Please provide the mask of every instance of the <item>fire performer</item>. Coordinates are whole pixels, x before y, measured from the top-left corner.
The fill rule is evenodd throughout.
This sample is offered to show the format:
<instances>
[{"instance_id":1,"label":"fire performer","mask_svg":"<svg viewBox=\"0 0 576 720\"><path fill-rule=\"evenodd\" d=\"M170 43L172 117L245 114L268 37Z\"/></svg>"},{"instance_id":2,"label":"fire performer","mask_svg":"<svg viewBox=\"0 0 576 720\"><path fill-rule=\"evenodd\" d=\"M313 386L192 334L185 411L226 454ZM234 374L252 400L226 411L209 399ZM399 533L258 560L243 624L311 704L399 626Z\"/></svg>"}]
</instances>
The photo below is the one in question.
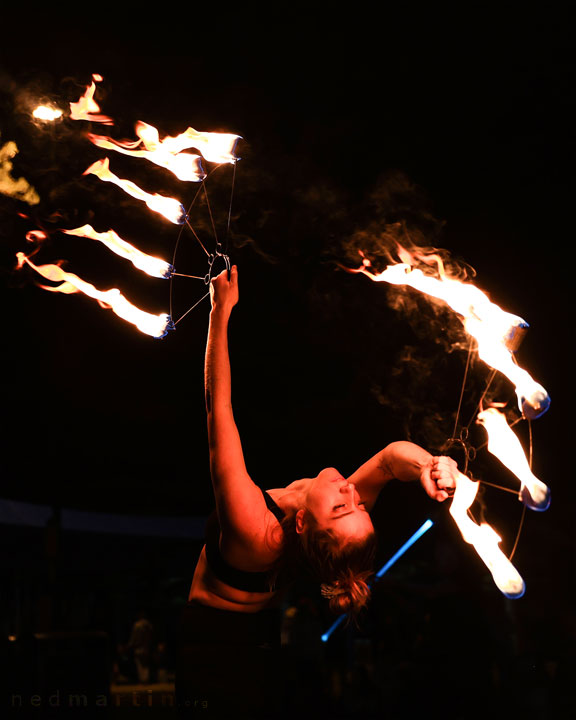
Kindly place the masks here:
<instances>
[{"instance_id":1,"label":"fire performer","mask_svg":"<svg viewBox=\"0 0 576 720\"><path fill-rule=\"evenodd\" d=\"M371 458L346 480L335 468L324 468L316 477L297 480L284 487L262 491L248 475L231 402L231 376L227 337L230 314L238 299L238 273L235 265L211 280L211 310L205 364L205 384L211 473L216 509L207 522L206 541L198 560L182 622L176 684L177 703L184 716L213 717L279 717L282 673L279 669L280 619L279 601L283 590L297 570L307 567L321 583L321 590L334 613L354 615L367 603L375 546L375 532L369 513L383 487L394 478L404 481L419 481L433 500L444 501L455 486L457 472L456 463L448 457L436 457L410 442L393 442Z\"/></svg>"}]
</instances>

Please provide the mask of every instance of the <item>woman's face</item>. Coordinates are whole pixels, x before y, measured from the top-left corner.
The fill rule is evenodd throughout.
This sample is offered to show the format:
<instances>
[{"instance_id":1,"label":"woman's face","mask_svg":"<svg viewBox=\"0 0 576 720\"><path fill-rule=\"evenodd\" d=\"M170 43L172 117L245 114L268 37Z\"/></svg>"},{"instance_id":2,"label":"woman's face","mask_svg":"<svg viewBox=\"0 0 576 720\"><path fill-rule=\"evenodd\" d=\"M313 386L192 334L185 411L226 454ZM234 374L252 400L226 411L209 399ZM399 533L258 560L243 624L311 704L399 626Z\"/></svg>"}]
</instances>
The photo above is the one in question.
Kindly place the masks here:
<instances>
[{"instance_id":1,"label":"woman's face","mask_svg":"<svg viewBox=\"0 0 576 720\"><path fill-rule=\"evenodd\" d=\"M319 527L323 529L329 529L344 540L360 540L375 531L372 522L354 485L348 481L334 468L325 468L317 477L312 479L306 496L305 505L307 510L311 513Z\"/></svg>"}]
</instances>

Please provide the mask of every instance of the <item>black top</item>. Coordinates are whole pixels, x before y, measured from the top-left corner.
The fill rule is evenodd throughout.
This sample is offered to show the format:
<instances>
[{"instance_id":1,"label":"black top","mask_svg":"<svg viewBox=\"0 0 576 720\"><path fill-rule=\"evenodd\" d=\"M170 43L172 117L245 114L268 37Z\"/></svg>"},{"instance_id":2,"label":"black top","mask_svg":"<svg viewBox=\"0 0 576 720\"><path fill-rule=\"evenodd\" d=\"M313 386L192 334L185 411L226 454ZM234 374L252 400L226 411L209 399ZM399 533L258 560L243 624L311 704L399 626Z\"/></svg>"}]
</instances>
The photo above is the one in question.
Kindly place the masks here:
<instances>
[{"instance_id":1,"label":"black top","mask_svg":"<svg viewBox=\"0 0 576 720\"><path fill-rule=\"evenodd\" d=\"M219 580L236 589L251 592L268 592L272 589L268 572L251 572L239 570L230 565L222 558L219 547L220 537L220 527L216 510L214 510L209 517L206 524L205 542L207 562L212 572ZM267 507L275 516L281 522L285 515L283 511L276 503L268 493L262 490Z\"/></svg>"}]
</instances>

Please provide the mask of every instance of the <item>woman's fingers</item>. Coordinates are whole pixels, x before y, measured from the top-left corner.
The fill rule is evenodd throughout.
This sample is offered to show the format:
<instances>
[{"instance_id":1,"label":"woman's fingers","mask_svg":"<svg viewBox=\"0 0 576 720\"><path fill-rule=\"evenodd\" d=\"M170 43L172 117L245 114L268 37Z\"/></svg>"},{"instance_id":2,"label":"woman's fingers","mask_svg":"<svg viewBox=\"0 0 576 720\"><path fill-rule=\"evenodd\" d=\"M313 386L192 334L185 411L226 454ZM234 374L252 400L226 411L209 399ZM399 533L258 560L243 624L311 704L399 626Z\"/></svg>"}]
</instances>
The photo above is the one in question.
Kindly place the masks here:
<instances>
[{"instance_id":1,"label":"woman's fingers","mask_svg":"<svg viewBox=\"0 0 576 720\"><path fill-rule=\"evenodd\" d=\"M440 490L446 491L448 497L455 488L458 471L456 462L451 458L443 456L433 458L434 459L431 471L431 476Z\"/></svg>"},{"instance_id":2,"label":"woman's fingers","mask_svg":"<svg viewBox=\"0 0 576 720\"><path fill-rule=\"evenodd\" d=\"M237 266L232 266L230 270L225 269L211 280L210 287L211 297L213 305L222 305L231 308L238 302L238 273Z\"/></svg>"},{"instance_id":3,"label":"woman's fingers","mask_svg":"<svg viewBox=\"0 0 576 720\"><path fill-rule=\"evenodd\" d=\"M447 493L439 488L436 478L434 476L436 464L434 463L434 459L433 459L422 467L420 478L421 483L425 491L431 498L442 503L448 497Z\"/></svg>"}]
</instances>

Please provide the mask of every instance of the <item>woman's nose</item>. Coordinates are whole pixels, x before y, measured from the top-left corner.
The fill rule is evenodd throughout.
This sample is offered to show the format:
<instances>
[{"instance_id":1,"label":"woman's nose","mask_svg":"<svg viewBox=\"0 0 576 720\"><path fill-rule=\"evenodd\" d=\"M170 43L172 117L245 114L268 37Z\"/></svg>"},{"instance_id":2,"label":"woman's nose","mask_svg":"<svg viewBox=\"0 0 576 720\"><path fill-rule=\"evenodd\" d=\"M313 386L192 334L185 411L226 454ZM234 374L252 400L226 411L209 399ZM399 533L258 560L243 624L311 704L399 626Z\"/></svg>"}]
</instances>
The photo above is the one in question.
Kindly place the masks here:
<instances>
[{"instance_id":1,"label":"woman's nose","mask_svg":"<svg viewBox=\"0 0 576 720\"><path fill-rule=\"evenodd\" d=\"M352 483L348 482L348 481L342 485L340 489L341 494L342 493L349 493L353 488L353 487Z\"/></svg>"}]
</instances>

